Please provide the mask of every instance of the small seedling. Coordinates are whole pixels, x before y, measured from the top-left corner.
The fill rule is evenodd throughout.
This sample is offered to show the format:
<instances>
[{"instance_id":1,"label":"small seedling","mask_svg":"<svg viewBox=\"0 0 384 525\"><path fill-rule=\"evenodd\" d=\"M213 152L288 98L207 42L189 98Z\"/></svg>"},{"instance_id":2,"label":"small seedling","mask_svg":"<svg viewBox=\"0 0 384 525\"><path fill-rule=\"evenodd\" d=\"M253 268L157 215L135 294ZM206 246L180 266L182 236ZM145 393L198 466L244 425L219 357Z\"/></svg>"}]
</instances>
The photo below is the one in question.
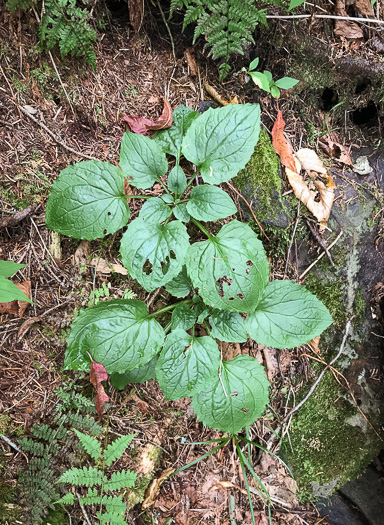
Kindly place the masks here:
<instances>
[{"instance_id":1,"label":"small seedling","mask_svg":"<svg viewBox=\"0 0 384 525\"><path fill-rule=\"evenodd\" d=\"M258 87L272 95L272 97L279 98L280 96L280 89L289 89L295 86L299 81L290 77L284 77L276 81L273 80L272 73L266 70L265 69L263 73L254 71L257 67L259 62L259 57L253 60L249 66L248 72L244 67L242 71L246 71L249 74L253 81Z\"/></svg>"}]
</instances>

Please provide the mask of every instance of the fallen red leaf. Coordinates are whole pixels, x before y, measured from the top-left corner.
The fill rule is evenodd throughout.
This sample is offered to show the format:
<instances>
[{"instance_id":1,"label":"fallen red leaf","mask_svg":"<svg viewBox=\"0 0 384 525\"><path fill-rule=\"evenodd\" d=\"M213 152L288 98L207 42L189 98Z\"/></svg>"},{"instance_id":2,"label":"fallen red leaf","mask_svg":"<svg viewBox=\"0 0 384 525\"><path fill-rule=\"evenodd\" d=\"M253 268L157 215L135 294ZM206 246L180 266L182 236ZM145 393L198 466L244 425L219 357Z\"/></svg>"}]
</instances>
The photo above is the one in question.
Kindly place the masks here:
<instances>
[{"instance_id":1,"label":"fallen red leaf","mask_svg":"<svg viewBox=\"0 0 384 525\"><path fill-rule=\"evenodd\" d=\"M272 138L273 146L276 152L279 156L282 164L293 172L297 172L292 148L285 137L283 133L285 125L281 111L279 111L275 122L272 131Z\"/></svg>"},{"instance_id":2,"label":"fallen red leaf","mask_svg":"<svg viewBox=\"0 0 384 525\"><path fill-rule=\"evenodd\" d=\"M134 133L145 135L149 130L157 130L169 128L172 126L173 114L171 106L169 102L163 96L164 103L164 107L163 112L159 118L155 121L140 116L134 115L126 115L121 119L128 123L131 129Z\"/></svg>"},{"instance_id":3,"label":"fallen red leaf","mask_svg":"<svg viewBox=\"0 0 384 525\"><path fill-rule=\"evenodd\" d=\"M17 316L22 318L26 309L30 303L26 301L19 301L15 300L8 302L4 303L0 303L0 313L6 313ZM31 281L25 281L19 284L13 283L31 300Z\"/></svg>"},{"instance_id":4,"label":"fallen red leaf","mask_svg":"<svg viewBox=\"0 0 384 525\"><path fill-rule=\"evenodd\" d=\"M87 353L91 359L90 374L90 382L95 386L97 394L96 397L96 408L98 416L100 421L105 411L104 405L109 401L109 397L106 394L103 386L100 382L108 380L108 373L103 365L94 361L88 351Z\"/></svg>"}]
</instances>

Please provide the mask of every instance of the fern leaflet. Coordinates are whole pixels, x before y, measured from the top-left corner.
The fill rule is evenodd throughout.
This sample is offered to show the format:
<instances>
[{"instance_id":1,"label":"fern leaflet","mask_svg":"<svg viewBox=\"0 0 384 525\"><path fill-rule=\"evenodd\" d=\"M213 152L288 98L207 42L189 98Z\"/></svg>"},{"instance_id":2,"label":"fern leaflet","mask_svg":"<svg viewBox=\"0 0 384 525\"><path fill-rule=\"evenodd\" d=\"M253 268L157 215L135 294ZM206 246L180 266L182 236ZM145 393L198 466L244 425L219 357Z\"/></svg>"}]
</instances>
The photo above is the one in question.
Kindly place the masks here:
<instances>
[{"instance_id":1,"label":"fern leaflet","mask_svg":"<svg viewBox=\"0 0 384 525\"><path fill-rule=\"evenodd\" d=\"M117 459L121 457L124 451L133 438L137 435L135 433L131 435L121 436L114 441L106 447L104 453L105 465L109 466Z\"/></svg>"},{"instance_id":2,"label":"fern leaflet","mask_svg":"<svg viewBox=\"0 0 384 525\"><path fill-rule=\"evenodd\" d=\"M95 486L101 486L103 481L103 473L97 469L91 466L92 467L84 467L81 469L75 467L63 473L57 482L65 483L69 483L77 486L81 485L90 487Z\"/></svg>"},{"instance_id":3,"label":"fern leaflet","mask_svg":"<svg viewBox=\"0 0 384 525\"><path fill-rule=\"evenodd\" d=\"M79 431L75 429L74 430L78 437L85 451L93 458L97 460L101 457L101 447L98 441L94 438Z\"/></svg>"},{"instance_id":4,"label":"fern leaflet","mask_svg":"<svg viewBox=\"0 0 384 525\"><path fill-rule=\"evenodd\" d=\"M137 475L135 472L128 470L124 470L112 473L110 480L104 481L104 491L115 491L119 490L123 488L129 488L134 486L136 479Z\"/></svg>"}]
</instances>

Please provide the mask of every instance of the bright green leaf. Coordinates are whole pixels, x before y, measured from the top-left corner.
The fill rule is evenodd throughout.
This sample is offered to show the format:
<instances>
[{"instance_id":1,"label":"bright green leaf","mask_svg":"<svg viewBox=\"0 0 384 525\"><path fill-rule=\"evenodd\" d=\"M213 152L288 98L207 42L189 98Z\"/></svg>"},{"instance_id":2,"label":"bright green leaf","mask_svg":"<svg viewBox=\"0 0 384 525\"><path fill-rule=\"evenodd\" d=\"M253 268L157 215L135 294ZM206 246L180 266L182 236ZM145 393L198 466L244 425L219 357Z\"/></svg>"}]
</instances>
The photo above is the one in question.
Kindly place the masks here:
<instances>
[{"instance_id":1,"label":"bright green leaf","mask_svg":"<svg viewBox=\"0 0 384 525\"><path fill-rule=\"evenodd\" d=\"M174 208L173 213L175 217L175 218L185 223L189 222L191 217L187 210L186 204L182 203L184 204L179 204Z\"/></svg>"},{"instance_id":2,"label":"bright green leaf","mask_svg":"<svg viewBox=\"0 0 384 525\"><path fill-rule=\"evenodd\" d=\"M242 316L239 313L213 309L210 316L209 321L211 325L211 336L226 342L235 342L239 343L247 341L247 333Z\"/></svg>"},{"instance_id":3,"label":"bright green leaf","mask_svg":"<svg viewBox=\"0 0 384 525\"><path fill-rule=\"evenodd\" d=\"M14 300L23 301L30 303L32 302L13 282L9 280L2 276L0 276L0 303L4 302L5 303L10 302Z\"/></svg>"},{"instance_id":4,"label":"bright green leaf","mask_svg":"<svg viewBox=\"0 0 384 525\"><path fill-rule=\"evenodd\" d=\"M21 264L10 261L8 261L0 260L0 276L7 278L10 277L22 268L23 268L27 266L25 264Z\"/></svg>"},{"instance_id":5,"label":"bright green leaf","mask_svg":"<svg viewBox=\"0 0 384 525\"><path fill-rule=\"evenodd\" d=\"M212 186L208 184L200 185L193 188L187 206L187 210L191 216L199 220L208 221L214 221L237 213L237 209L231 197L223 190L216 186Z\"/></svg>"},{"instance_id":6,"label":"bright green leaf","mask_svg":"<svg viewBox=\"0 0 384 525\"><path fill-rule=\"evenodd\" d=\"M166 284L165 288L167 292L174 296L178 298L183 298L187 296L190 292L192 288L192 283L190 279L187 274L187 271L184 265L180 273L168 283Z\"/></svg>"},{"instance_id":7,"label":"bright green leaf","mask_svg":"<svg viewBox=\"0 0 384 525\"><path fill-rule=\"evenodd\" d=\"M294 348L306 343L319 335L334 321L325 306L303 286L297 284L291 281L280 281L276 280L268 284L264 294L254 313L250 314L246 320L246 327L249 334L255 341L264 345L279 348Z\"/></svg>"},{"instance_id":8,"label":"bright green leaf","mask_svg":"<svg viewBox=\"0 0 384 525\"><path fill-rule=\"evenodd\" d=\"M200 168L203 181L210 184L219 184L237 175L239 171L245 167L253 152L259 136L260 126L260 108L258 104L230 104L222 108L216 109L210 108L191 124L183 141L182 150L184 156Z\"/></svg>"},{"instance_id":9,"label":"bright green leaf","mask_svg":"<svg viewBox=\"0 0 384 525\"><path fill-rule=\"evenodd\" d=\"M256 69L259 63L259 57L255 58L250 64L249 67L249 71L252 71Z\"/></svg>"},{"instance_id":10,"label":"bright green leaf","mask_svg":"<svg viewBox=\"0 0 384 525\"><path fill-rule=\"evenodd\" d=\"M143 365L151 360L153 356L159 352L164 339L164 330L157 321L149 316L146 304L137 300L130 300L117 299L106 302L102 302L81 312L72 325L65 357L64 365L65 369L88 370L90 361L86 351L90 353L94 361L104 365L108 373L132 370Z\"/></svg>"},{"instance_id":11,"label":"bright green leaf","mask_svg":"<svg viewBox=\"0 0 384 525\"><path fill-rule=\"evenodd\" d=\"M47 201L46 214L46 223L47 227L62 234L78 239L93 240L115 232L126 224L131 214L123 192L124 178L119 168L108 163L93 160L78 163L63 170L54 183Z\"/></svg>"},{"instance_id":12,"label":"bright green leaf","mask_svg":"<svg viewBox=\"0 0 384 525\"><path fill-rule=\"evenodd\" d=\"M250 425L262 415L269 400L268 391L270 386L263 367L259 364L257 360L247 355L241 355L229 361L222 362L221 369L221 382L218 373L214 380L207 389L192 398L192 406L199 420L211 428L234 434L238 433L245 427Z\"/></svg>"},{"instance_id":13,"label":"bright green leaf","mask_svg":"<svg viewBox=\"0 0 384 525\"><path fill-rule=\"evenodd\" d=\"M269 83L270 86L273 82L273 80L272 73L270 71L266 70L264 70L263 73L267 79Z\"/></svg>"},{"instance_id":14,"label":"bright green leaf","mask_svg":"<svg viewBox=\"0 0 384 525\"><path fill-rule=\"evenodd\" d=\"M126 510L126 504L123 500L123 495L119 494L118 496L114 495L110 496L106 495L103 495L102 500L102 505L105 505L107 512L113 514L113 522L110 518L107 520L110 525L112 523L117 525L116 519L119 515L122 519L122 515Z\"/></svg>"},{"instance_id":15,"label":"bright green leaf","mask_svg":"<svg viewBox=\"0 0 384 525\"><path fill-rule=\"evenodd\" d=\"M253 72L249 73L252 79L256 85L265 91L269 93L270 91L270 84L267 77L266 77L264 73L258 72Z\"/></svg>"},{"instance_id":16,"label":"bright green leaf","mask_svg":"<svg viewBox=\"0 0 384 525\"><path fill-rule=\"evenodd\" d=\"M205 303L219 309L224 310L243 312L250 312L254 311L263 293L268 281L269 269L268 261L266 257L261 243L250 227L237 221L231 221L221 229L216 237L211 237L206 241L195 243L189 247L186 264L188 272L194 286L199 288L199 295L203 298Z\"/></svg>"},{"instance_id":17,"label":"bright green leaf","mask_svg":"<svg viewBox=\"0 0 384 525\"><path fill-rule=\"evenodd\" d=\"M173 125L168 129L159 131L155 136L154 139L160 146L164 152L172 155L178 158L180 157L183 138L187 130L193 121L200 116L199 113L190 108L180 104L173 112Z\"/></svg>"},{"instance_id":18,"label":"bright green leaf","mask_svg":"<svg viewBox=\"0 0 384 525\"><path fill-rule=\"evenodd\" d=\"M275 82L275 84L278 88L283 89L289 89L295 86L299 81L290 77L283 77Z\"/></svg>"},{"instance_id":19,"label":"bright green leaf","mask_svg":"<svg viewBox=\"0 0 384 525\"><path fill-rule=\"evenodd\" d=\"M179 221L173 221L165 225L155 224L148 224L139 217L130 223L121 241L121 252L123 263L132 277L136 279L147 291L151 291L170 282L180 271L184 262L189 243L189 237L185 226Z\"/></svg>"},{"instance_id":20,"label":"bright green leaf","mask_svg":"<svg viewBox=\"0 0 384 525\"><path fill-rule=\"evenodd\" d=\"M123 488L129 488L134 486L137 477L136 473L129 470L123 470L121 471L113 472L111 476L110 480L105 481L104 486L104 491L117 491Z\"/></svg>"},{"instance_id":21,"label":"bright green leaf","mask_svg":"<svg viewBox=\"0 0 384 525\"><path fill-rule=\"evenodd\" d=\"M177 330L170 333L167 338L157 364L156 369L156 376L160 386L166 398L172 400L190 396L202 390L212 381L218 370L220 363L220 353L216 342L211 338L206 336L197 338L189 336L187 333L181 330Z\"/></svg>"},{"instance_id":22,"label":"bright green leaf","mask_svg":"<svg viewBox=\"0 0 384 525\"><path fill-rule=\"evenodd\" d=\"M295 7L299 7L300 5L304 4L306 0L290 0L290 2L288 10L291 10L295 8Z\"/></svg>"},{"instance_id":23,"label":"bright green leaf","mask_svg":"<svg viewBox=\"0 0 384 525\"><path fill-rule=\"evenodd\" d=\"M276 98L279 98L280 96L280 92L279 88L274 85L271 88L271 95Z\"/></svg>"},{"instance_id":24,"label":"bright green leaf","mask_svg":"<svg viewBox=\"0 0 384 525\"><path fill-rule=\"evenodd\" d=\"M126 372L122 373L113 373L110 377L110 382L112 386L120 390L124 389L127 384L134 383L142 383L151 379L155 379L155 367L158 359L158 355L155 355L151 360L142 366Z\"/></svg>"},{"instance_id":25,"label":"bright green leaf","mask_svg":"<svg viewBox=\"0 0 384 525\"><path fill-rule=\"evenodd\" d=\"M105 464L109 466L117 459L121 458L125 450L132 440L137 434L131 434L129 435L122 435L116 439L105 448L104 452L104 456Z\"/></svg>"},{"instance_id":26,"label":"bright green leaf","mask_svg":"<svg viewBox=\"0 0 384 525\"><path fill-rule=\"evenodd\" d=\"M88 434L84 434L76 429L74 431L78 437L84 449L90 456L96 460L101 457L101 447L99 442L94 438Z\"/></svg>"},{"instance_id":27,"label":"bright green leaf","mask_svg":"<svg viewBox=\"0 0 384 525\"><path fill-rule=\"evenodd\" d=\"M170 216L172 212L171 207L166 204L161 198L154 197L147 200L142 207L138 216L148 223L157 223L159 224L167 220Z\"/></svg>"},{"instance_id":28,"label":"bright green leaf","mask_svg":"<svg viewBox=\"0 0 384 525\"><path fill-rule=\"evenodd\" d=\"M182 194L185 190L187 186L187 179L183 170L179 165L176 165L170 172L168 176L168 182L167 180L168 189L172 192L176 194Z\"/></svg>"},{"instance_id":29,"label":"bright green leaf","mask_svg":"<svg viewBox=\"0 0 384 525\"><path fill-rule=\"evenodd\" d=\"M64 472L58 480L57 483L68 483L74 485L79 486L83 485L88 487L97 486L101 486L103 479L103 473L97 469L91 466L86 468L85 465L82 469L74 467Z\"/></svg>"},{"instance_id":30,"label":"bright green leaf","mask_svg":"<svg viewBox=\"0 0 384 525\"><path fill-rule=\"evenodd\" d=\"M129 179L129 184L138 188L144 189L148 189L166 173L168 169L168 163L164 153L158 144L154 141L145 136L129 132L125 132L121 143L120 160L120 164L124 177Z\"/></svg>"},{"instance_id":31,"label":"bright green leaf","mask_svg":"<svg viewBox=\"0 0 384 525\"><path fill-rule=\"evenodd\" d=\"M183 303L179 303L172 312L171 329L173 331L178 329L183 330L188 330L193 327L196 321L197 314L191 309L190 305Z\"/></svg>"}]
</instances>

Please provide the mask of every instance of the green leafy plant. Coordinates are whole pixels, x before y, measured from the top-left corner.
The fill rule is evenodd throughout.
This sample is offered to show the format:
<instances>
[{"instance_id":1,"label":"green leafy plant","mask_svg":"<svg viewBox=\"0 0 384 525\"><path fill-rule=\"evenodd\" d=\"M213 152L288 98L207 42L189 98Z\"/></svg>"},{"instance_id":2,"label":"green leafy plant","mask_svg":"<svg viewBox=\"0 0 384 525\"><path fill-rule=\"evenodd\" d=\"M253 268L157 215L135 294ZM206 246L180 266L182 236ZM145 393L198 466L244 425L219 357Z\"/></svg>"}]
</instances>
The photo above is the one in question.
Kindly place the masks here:
<instances>
[{"instance_id":1,"label":"green leafy plant","mask_svg":"<svg viewBox=\"0 0 384 525\"><path fill-rule=\"evenodd\" d=\"M97 466L92 466L80 468L72 468L63 473L57 483L64 483L72 485L75 490L79 487L88 487L86 495L77 497L81 505L98 505L100 510L97 515L100 524L110 523L116 525L127 525L124 517L126 510L126 504L121 493L117 496L113 493L124 488L130 488L134 486L137 474L129 470L114 471L108 479L105 473L107 467L111 467L112 463L120 458L135 435L129 435L121 436L107 446L103 450L99 441L92 437L76 430L75 431L83 448L95 462ZM55 503L72 504L76 501L73 493L69 492Z\"/></svg>"},{"instance_id":2,"label":"green leafy plant","mask_svg":"<svg viewBox=\"0 0 384 525\"><path fill-rule=\"evenodd\" d=\"M13 282L7 278L10 277L22 268L26 267L26 265L22 264L15 263L11 261L0 260L0 303L10 302L15 300L22 301L33 303Z\"/></svg>"},{"instance_id":3,"label":"green leafy plant","mask_svg":"<svg viewBox=\"0 0 384 525\"><path fill-rule=\"evenodd\" d=\"M82 57L95 71L96 67L96 57L93 44L97 39L97 34L90 25L91 16L89 10L79 7L79 0L46 0L42 2L39 0L8 0L6 6L13 12L19 9L26 10L32 7L37 8L42 13L41 20L39 20L39 36L42 46L49 51L58 46L62 57L69 55L76 57ZM82 4L88 4L90 0L82 0Z\"/></svg>"},{"instance_id":4,"label":"green leafy plant","mask_svg":"<svg viewBox=\"0 0 384 525\"><path fill-rule=\"evenodd\" d=\"M259 343L278 348L292 348L308 342L332 324L332 318L323 304L302 286L290 281L269 281L269 265L261 242L249 226L228 218L237 212L231 197L218 186L236 175L248 161L258 140L260 125L260 109L258 104L244 104L209 110L201 115L182 105L174 111L174 124L170 129L159 132L154 139L126 132L122 141L119 167L106 162L85 161L64 169L54 184L47 203L46 224L50 228L75 238L93 240L115 232L127 224L130 214L127 197L146 200L137 218L130 222L123 235L120 248L123 264L131 275L149 292L163 286L174 297L167 306L150 313L145 303L139 300L114 299L100 303L81 312L72 325L64 365L68 369L87 370L90 364L89 352L93 360L105 366L113 385L121 389L130 382L143 381L155 376L168 400L190 396L198 419L211 428L235 434L261 416L268 401L269 382L262 366L250 356L241 355L229 361L222 361L217 340L240 343L246 341L248 334ZM165 192L159 197L124 194L124 176L135 188L147 190L157 181ZM224 223L214 236L210 222L223 219ZM189 178L179 163L182 156L184 166L191 162ZM174 158L173 168L169 171L166 153Z\"/></svg>"},{"instance_id":5,"label":"green leafy plant","mask_svg":"<svg viewBox=\"0 0 384 525\"><path fill-rule=\"evenodd\" d=\"M243 47L246 42L255 43L252 34L257 25L261 23L267 25L264 11L257 8L254 1L249 0L171 0L171 16L176 9L186 8L184 19L183 30L191 23L196 22L193 44L200 35L205 35L207 42L205 46L211 48L210 53L214 59L223 58L224 62L219 67L221 80L225 78L230 69L229 60L232 53L243 54Z\"/></svg>"},{"instance_id":6,"label":"green leafy plant","mask_svg":"<svg viewBox=\"0 0 384 525\"><path fill-rule=\"evenodd\" d=\"M263 73L254 71L257 67L259 62L259 57L253 60L249 66L248 72L244 67L243 70L249 74L254 83L260 88L265 91L271 94L273 97L278 98L280 97L280 89L289 89L295 86L299 81L290 77L284 77L276 81L273 80L272 73L266 70L265 69Z\"/></svg>"}]
</instances>

